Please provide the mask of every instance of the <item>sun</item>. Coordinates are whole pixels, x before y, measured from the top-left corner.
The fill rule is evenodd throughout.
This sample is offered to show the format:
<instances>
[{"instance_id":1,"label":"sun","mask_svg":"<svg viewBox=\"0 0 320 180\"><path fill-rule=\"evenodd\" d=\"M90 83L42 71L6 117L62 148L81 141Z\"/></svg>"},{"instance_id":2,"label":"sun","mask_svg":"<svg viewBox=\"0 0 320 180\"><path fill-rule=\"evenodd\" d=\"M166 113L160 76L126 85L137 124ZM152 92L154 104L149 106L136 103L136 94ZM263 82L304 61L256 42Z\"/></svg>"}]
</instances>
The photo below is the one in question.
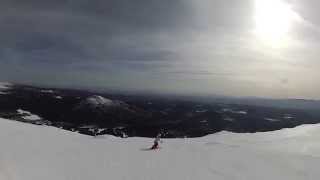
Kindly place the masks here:
<instances>
[{"instance_id":1,"label":"sun","mask_svg":"<svg viewBox=\"0 0 320 180\"><path fill-rule=\"evenodd\" d=\"M255 16L254 14L255 26L256 26L254 31L257 36L266 43L273 45L278 45L283 42L283 41L288 35L290 31L295 15L290 6L281 0L256 0L255 3Z\"/></svg>"}]
</instances>

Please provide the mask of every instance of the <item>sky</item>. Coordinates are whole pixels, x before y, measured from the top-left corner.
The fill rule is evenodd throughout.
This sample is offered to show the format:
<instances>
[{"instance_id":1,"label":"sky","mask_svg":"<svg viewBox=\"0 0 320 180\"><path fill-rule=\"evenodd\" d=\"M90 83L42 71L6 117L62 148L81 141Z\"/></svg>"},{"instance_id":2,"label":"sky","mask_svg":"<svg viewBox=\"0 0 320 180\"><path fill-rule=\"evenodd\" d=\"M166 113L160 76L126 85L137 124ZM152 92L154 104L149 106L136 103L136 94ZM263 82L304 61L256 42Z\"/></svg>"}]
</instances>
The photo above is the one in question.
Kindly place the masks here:
<instances>
[{"instance_id":1,"label":"sky","mask_svg":"<svg viewBox=\"0 0 320 180\"><path fill-rule=\"evenodd\" d=\"M190 0L27 0L0 0L0 81L68 87L103 88L124 91L206 95L251 96L281 98L299 98L320 99L319 66L320 44L320 15L318 8L320 4L318 0Z\"/></svg>"}]
</instances>

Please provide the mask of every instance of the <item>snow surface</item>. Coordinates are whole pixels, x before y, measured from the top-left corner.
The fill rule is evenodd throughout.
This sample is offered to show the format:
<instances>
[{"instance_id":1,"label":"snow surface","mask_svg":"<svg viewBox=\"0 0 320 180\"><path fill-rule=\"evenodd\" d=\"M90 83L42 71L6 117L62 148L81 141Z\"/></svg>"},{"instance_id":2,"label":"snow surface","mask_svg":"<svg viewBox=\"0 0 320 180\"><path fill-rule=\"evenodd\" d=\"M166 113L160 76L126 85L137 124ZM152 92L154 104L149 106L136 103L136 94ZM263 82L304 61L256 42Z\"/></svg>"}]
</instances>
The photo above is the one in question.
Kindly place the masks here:
<instances>
[{"instance_id":1,"label":"snow surface","mask_svg":"<svg viewBox=\"0 0 320 180\"><path fill-rule=\"evenodd\" d=\"M95 180L102 179L125 180L234 180L314 180L320 177L319 165L320 161L320 125L306 125L295 128L271 132L251 134L240 134L224 132L200 138L188 139L165 139L160 150L150 151L146 149L152 145L153 139L145 138L130 138L122 139L111 136L104 136L92 137L47 126L37 126L4 119L0 119L0 140L1 144L0 155L0 180Z\"/></svg>"},{"instance_id":2,"label":"snow surface","mask_svg":"<svg viewBox=\"0 0 320 180\"><path fill-rule=\"evenodd\" d=\"M17 110L17 111L20 115L24 115L21 117L26 120L35 121L43 119L39 116L31 113L31 112L20 109Z\"/></svg>"}]
</instances>

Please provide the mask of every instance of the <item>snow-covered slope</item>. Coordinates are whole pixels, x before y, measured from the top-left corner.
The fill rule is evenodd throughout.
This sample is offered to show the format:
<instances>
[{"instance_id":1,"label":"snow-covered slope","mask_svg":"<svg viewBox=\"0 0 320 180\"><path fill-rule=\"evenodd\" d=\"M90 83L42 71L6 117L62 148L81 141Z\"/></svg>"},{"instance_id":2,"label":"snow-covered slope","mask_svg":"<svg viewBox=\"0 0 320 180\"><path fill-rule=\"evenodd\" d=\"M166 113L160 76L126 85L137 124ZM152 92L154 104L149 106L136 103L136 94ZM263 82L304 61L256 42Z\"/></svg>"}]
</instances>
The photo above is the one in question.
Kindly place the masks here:
<instances>
[{"instance_id":1,"label":"snow-covered slope","mask_svg":"<svg viewBox=\"0 0 320 180\"><path fill-rule=\"evenodd\" d=\"M36 126L3 119L0 119L0 180L7 180L95 180L99 179L126 180L205 180L209 179L220 180L297 180L318 179L320 175L319 167L320 161L320 125L309 125L267 133L245 134L237 134L226 132L195 139L165 139L161 149L156 151L145 150L152 145L152 139L144 138L133 138L121 139L110 136L96 137L96 138L45 126Z\"/></svg>"}]
</instances>

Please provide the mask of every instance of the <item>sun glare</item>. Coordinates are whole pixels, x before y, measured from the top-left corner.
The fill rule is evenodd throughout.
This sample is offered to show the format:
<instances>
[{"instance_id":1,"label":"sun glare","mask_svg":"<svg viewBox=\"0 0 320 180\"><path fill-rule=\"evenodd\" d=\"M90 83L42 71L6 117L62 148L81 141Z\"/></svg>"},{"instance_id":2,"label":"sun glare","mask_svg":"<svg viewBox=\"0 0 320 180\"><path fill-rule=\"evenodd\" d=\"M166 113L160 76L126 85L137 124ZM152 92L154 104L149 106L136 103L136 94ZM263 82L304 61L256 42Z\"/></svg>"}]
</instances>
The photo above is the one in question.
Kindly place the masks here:
<instances>
[{"instance_id":1,"label":"sun glare","mask_svg":"<svg viewBox=\"0 0 320 180\"><path fill-rule=\"evenodd\" d=\"M255 3L255 18L254 16L256 26L255 30L255 34L262 40L266 43L270 44L274 46L277 46L284 42L289 33L295 14L291 9L290 6L281 0L256 0Z\"/></svg>"}]
</instances>

